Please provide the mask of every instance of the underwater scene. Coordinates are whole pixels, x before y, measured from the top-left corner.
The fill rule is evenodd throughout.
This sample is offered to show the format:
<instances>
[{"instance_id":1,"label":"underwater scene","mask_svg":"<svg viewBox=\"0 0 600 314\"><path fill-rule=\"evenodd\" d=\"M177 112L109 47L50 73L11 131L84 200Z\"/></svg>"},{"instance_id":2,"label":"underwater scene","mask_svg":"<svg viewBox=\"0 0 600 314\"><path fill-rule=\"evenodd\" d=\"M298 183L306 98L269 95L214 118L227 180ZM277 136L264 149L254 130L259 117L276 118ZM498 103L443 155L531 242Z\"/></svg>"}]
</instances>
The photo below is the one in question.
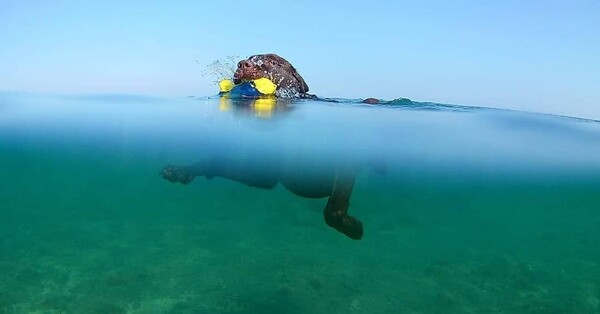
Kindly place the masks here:
<instances>
[{"instance_id":1,"label":"underwater scene","mask_svg":"<svg viewBox=\"0 0 600 314\"><path fill-rule=\"evenodd\" d=\"M374 106L343 99L310 100L232 99L225 97L160 98L118 95L71 96L1 93L0 102L0 313L573 313L600 313L600 121L495 109L414 102L402 99Z\"/></svg>"}]
</instances>

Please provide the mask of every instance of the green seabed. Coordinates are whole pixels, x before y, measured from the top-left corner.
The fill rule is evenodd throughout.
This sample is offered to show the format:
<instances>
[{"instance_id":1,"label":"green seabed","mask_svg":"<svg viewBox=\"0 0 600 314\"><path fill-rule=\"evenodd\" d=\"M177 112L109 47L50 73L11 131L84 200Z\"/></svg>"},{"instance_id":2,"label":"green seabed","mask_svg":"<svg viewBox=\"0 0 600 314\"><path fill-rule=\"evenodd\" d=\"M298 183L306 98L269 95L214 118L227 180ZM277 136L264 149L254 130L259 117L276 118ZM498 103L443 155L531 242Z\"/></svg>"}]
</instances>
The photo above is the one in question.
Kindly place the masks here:
<instances>
[{"instance_id":1,"label":"green seabed","mask_svg":"<svg viewBox=\"0 0 600 314\"><path fill-rule=\"evenodd\" d=\"M600 311L600 175L598 171L600 127L594 122L511 113L387 109L302 102L269 121L250 115L220 111L218 100L63 99L2 97L0 111L0 313L595 313ZM262 140L278 133L310 139L300 146L314 154L310 142L361 154L366 151L385 154L388 167L385 176L365 168L357 177L349 211L364 223L365 237L354 242L324 224L322 212L326 199L301 199L279 186L270 191L253 188L221 178L198 178L187 186L164 181L158 174L166 164L195 162L195 153L221 149L219 141ZM330 141L347 133L350 137L336 148ZM301 136L284 128L304 125ZM363 117L363 124L348 124L355 114ZM339 112L340 118L331 119L331 113ZM375 138L377 131L389 137Z\"/></svg>"}]
</instances>

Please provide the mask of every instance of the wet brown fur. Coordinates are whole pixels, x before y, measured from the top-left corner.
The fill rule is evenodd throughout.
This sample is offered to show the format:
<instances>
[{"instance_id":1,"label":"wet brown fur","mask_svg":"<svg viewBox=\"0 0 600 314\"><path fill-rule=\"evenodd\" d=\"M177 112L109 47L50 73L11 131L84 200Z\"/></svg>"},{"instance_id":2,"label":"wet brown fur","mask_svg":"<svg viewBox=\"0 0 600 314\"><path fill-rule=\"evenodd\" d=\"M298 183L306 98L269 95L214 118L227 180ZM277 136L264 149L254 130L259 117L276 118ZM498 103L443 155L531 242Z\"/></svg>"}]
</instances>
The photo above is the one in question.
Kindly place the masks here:
<instances>
[{"instance_id":1,"label":"wet brown fur","mask_svg":"<svg viewBox=\"0 0 600 314\"><path fill-rule=\"evenodd\" d=\"M275 54L264 54L254 55L246 59L239 62L237 69L234 74L234 83L238 84L246 80L251 80L263 77L267 78L277 85L277 91L279 92L284 90L288 93L301 95L306 94L310 89L302 77L294 67L286 59Z\"/></svg>"}]
</instances>

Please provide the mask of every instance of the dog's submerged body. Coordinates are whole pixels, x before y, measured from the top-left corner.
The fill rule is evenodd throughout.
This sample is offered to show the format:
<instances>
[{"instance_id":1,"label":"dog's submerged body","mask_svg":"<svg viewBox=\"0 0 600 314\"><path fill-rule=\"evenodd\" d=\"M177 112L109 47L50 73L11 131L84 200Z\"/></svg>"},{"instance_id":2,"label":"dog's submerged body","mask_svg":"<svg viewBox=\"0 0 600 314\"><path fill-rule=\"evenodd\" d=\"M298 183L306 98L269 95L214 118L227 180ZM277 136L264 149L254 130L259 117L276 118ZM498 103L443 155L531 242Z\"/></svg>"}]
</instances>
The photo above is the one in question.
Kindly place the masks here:
<instances>
[{"instance_id":1,"label":"dog's submerged body","mask_svg":"<svg viewBox=\"0 0 600 314\"><path fill-rule=\"evenodd\" d=\"M278 184L282 185L288 190L298 196L309 198L322 198L329 197L323 213L326 224L354 240L362 239L363 234L363 227L361 222L347 213L355 178L361 167L347 164L342 160L333 160L317 164L304 161L302 156L292 156L283 148L277 152L270 151L267 158L264 152L257 148L247 147L238 147L234 152L230 151L229 155L212 156L209 151L203 160L194 164L185 166L179 166L169 165L162 169L161 176L168 181L187 184L197 177L204 177L209 178L220 177L232 180L255 188L272 189Z\"/></svg>"}]
</instances>

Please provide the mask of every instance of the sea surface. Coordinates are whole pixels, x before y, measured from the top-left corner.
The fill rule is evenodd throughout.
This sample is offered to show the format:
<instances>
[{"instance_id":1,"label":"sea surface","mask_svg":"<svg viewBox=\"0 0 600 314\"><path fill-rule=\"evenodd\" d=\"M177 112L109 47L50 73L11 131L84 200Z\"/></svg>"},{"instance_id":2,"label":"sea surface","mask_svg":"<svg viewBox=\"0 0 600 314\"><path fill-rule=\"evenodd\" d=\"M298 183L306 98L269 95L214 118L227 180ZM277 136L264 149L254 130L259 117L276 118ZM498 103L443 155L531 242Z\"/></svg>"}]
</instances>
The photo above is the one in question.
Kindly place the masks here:
<instances>
[{"instance_id":1,"label":"sea surface","mask_svg":"<svg viewBox=\"0 0 600 314\"><path fill-rule=\"evenodd\" d=\"M600 121L530 113L399 100L381 105L366 105L350 100L251 101L213 97L163 98L117 95L70 96L0 93L0 313L520 313L600 313ZM260 188L232 180L238 175L261 183L266 177L295 182L301 191L336 176L340 169L352 169L354 185L348 212L363 223L364 237L354 241L326 225L322 214L328 198L303 198L289 191L283 184ZM187 184L166 181L160 173L167 166L185 166L201 163L206 172Z\"/></svg>"}]
</instances>

